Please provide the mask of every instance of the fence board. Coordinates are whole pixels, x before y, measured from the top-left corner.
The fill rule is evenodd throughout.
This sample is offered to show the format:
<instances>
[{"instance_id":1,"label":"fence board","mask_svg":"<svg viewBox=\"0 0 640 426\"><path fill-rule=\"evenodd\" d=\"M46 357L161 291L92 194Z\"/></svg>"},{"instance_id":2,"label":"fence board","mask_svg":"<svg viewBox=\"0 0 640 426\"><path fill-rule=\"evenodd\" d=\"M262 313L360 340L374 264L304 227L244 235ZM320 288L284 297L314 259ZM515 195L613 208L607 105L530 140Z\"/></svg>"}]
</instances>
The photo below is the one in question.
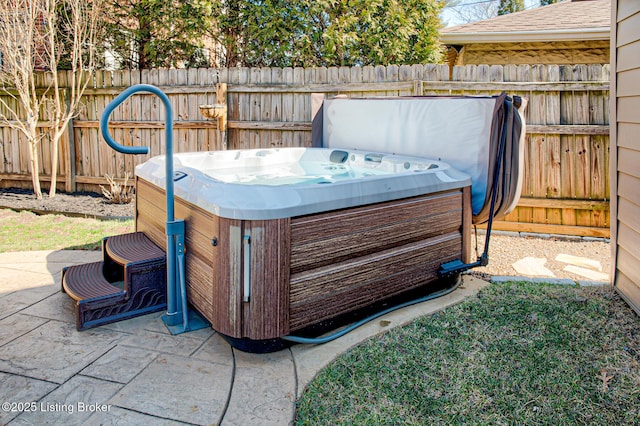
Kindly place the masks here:
<instances>
[{"instance_id":1,"label":"fence board","mask_svg":"<svg viewBox=\"0 0 640 426\"><path fill-rule=\"evenodd\" d=\"M309 121L310 117L305 117L304 112L304 96L296 93L293 97L292 120L293 122ZM304 69L297 67L293 68L293 81L294 85L304 85ZM293 132L293 146L305 146L305 138L304 140L305 133L297 131ZM337 78L337 69L333 67L328 70L328 75L330 79ZM332 78L332 70L336 74Z\"/></svg>"},{"instance_id":2,"label":"fence board","mask_svg":"<svg viewBox=\"0 0 640 426\"><path fill-rule=\"evenodd\" d=\"M328 98L342 93L350 97L414 95L495 94L503 91L528 98L523 194L524 198L515 211L496 225L511 228L526 225L526 229L550 229L587 235L607 233L609 221L609 65L472 65L450 69L447 65L434 64L389 66L293 68L168 69L103 71L93 74L93 84L85 94L82 109L72 124L73 147L64 137L60 151L60 182L67 182L67 187L95 191L107 172L121 178L149 156L125 156L111 150L99 136L98 121L106 104L126 87L142 82L157 85L170 97L174 111L174 139L177 151L189 151L311 145L311 93L324 93ZM150 146L152 156L164 153L164 108L154 95L140 94L129 99L113 112L110 130L115 139L129 146L142 145ZM0 185L29 187L30 183L27 147L23 137L16 131L0 124ZM217 122L207 120L200 113L198 105L215 103L215 85L220 82L227 83L228 127L226 135L217 128ZM50 145L45 138L39 147L40 167L45 183L50 166ZM7 102L13 102L8 96L0 94ZM43 122L40 128L45 133L47 124ZM44 84L44 76L38 76L39 83Z\"/></svg>"}]
</instances>

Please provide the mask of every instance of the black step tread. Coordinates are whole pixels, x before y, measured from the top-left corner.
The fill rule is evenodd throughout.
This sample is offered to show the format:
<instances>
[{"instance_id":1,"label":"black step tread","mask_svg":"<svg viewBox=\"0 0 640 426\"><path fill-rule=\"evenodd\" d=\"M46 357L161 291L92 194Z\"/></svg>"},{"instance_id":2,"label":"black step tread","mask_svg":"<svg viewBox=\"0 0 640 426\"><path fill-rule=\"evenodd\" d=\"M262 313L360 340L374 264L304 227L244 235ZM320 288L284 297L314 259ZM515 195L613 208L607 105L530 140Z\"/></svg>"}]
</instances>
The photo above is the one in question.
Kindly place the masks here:
<instances>
[{"instance_id":1,"label":"black step tread","mask_svg":"<svg viewBox=\"0 0 640 426\"><path fill-rule=\"evenodd\" d=\"M105 245L105 249L109 257L116 262L122 265L146 261L159 260L164 260L166 256L164 251L156 245L142 232L135 232L126 234L112 236L107 238Z\"/></svg>"},{"instance_id":2,"label":"black step tread","mask_svg":"<svg viewBox=\"0 0 640 426\"><path fill-rule=\"evenodd\" d=\"M115 298L120 297L124 298L125 292L107 281L103 275L103 262L94 262L68 267L65 271L63 281L63 286L66 293L73 299L77 301L113 296Z\"/></svg>"}]
</instances>

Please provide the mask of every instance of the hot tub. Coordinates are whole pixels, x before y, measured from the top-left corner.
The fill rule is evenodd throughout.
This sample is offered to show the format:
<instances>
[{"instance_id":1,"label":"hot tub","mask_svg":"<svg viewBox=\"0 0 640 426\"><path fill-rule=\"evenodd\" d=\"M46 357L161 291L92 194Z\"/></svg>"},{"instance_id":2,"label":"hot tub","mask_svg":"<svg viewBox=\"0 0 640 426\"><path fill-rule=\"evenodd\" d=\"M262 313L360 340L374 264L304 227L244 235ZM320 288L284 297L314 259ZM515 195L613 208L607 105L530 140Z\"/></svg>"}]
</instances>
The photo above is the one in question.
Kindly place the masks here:
<instances>
[{"instance_id":1,"label":"hot tub","mask_svg":"<svg viewBox=\"0 0 640 426\"><path fill-rule=\"evenodd\" d=\"M366 151L320 148L284 148L176 154L174 158L175 213L186 223L186 276L188 299L192 306L211 322L213 329L230 338L260 342L281 337L417 289L428 289L438 278L437 271L441 264L456 259L469 262L471 214L470 178L441 161ZM143 232L161 247L165 247L164 156L154 158L136 167L136 230Z\"/></svg>"}]
</instances>

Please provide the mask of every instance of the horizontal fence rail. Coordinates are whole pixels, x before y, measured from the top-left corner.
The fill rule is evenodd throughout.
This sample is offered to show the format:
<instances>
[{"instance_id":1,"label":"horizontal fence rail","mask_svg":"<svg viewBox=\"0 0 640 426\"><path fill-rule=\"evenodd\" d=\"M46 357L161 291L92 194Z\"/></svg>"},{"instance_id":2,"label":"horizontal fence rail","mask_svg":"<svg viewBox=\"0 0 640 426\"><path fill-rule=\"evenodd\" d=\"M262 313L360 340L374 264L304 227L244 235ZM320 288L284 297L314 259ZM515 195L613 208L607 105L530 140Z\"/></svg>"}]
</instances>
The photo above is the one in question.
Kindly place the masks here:
<instances>
[{"instance_id":1,"label":"horizontal fence rail","mask_svg":"<svg viewBox=\"0 0 640 426\"><path fill-rule=\"evenodd\" d=\"M456 66L451 71L447 65L420 65L313 68L266 68L120 70L95 72L91 86L85 93L81 110L61 142L58 160L60 189L98 191L107 174L122 179L133 172L135 165L164 152L164 108L154 96L143 94L130 98L112 113L110 125L114 139L127 146L150 146L149 156L125 156L110 149L100 138L98 121L106 105L127 87L141 82L158 86L169 96L173 106L174 149L179 152L311 145L311 93L323 93L327 96L380 97L439 95L489 95L503 92L528 98L523 197L515 211L495 225L498 229L604 237L609 237L609 65L478 65ZM31 187L27 143L17 131L0 124L0 186ZM201 116L199 105L216 103L216 83L227 83L228 119L226 129L218 129L218 122ZM51 148L47 126L47 111L42 111L39 128L42 134L39 151L41 181L47 186L51 171ZM0 97L11 106L16 105L11 92L0 89ZM43 74L37 78L42 88L48 87ZM66 74L59 75L63 96Z\"/></svg>"}]
</instances>

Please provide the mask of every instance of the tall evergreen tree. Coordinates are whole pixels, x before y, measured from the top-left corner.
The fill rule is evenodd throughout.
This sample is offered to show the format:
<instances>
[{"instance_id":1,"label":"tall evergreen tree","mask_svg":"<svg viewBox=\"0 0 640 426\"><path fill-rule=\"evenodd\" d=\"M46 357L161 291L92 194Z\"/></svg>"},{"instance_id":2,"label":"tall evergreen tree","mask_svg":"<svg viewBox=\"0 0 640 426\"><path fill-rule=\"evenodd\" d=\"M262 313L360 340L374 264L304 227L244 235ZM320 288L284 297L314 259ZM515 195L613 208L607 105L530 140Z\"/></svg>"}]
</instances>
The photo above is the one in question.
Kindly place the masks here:
<instances>
[{"instance_id":1,"label":"tall evergreen tree","mask_svg":"<svg viewBox=\"0 0 640 426\"><path fill-rule=\"evenodd\" d=\"M438 40L438 31L441 25L439 14L446 1L441 0L224 0L219 3L217 16L216 37L226 48L226 60L222 62L228 66L240 65L251 66L317 66L410 63L438 61L442 55Z\"/></svg>"},{"instance_id":2,"label":"tall evergreen tree","mask_svg":"<svg viewBox=\"0 0 640 426\"><path fill-rule=\"evenodd\" d=\"M207 63L201 55L204 40L209 37L223 48L218 63L222 66L317 66L436 62L442 54L438 39L438 30L442 26L439 16L446 0L172 0L107 0L110 4L108 46L117 53L124 67L140 68L203 65Z\"/></svg>"},{"instance_id":3,"label":"tall evergreen tree","mask_svg":"<svg viewBox=\"0 0 640 426\"><path fill-rule=\"evenodd\" d=\"M108 9L107 18L108 35L106 41L110 49L120 61L122 66L128 68L141 68L206 65L207 61L202 55L203 40L213 24L212 13L214 0L107 0Z\"/></svg>"},{"instance_id":4,"label":"tall evergreen tree","mask_svg":"<svg viewBox=\"0 0 640 426\"><path fill-rule=\"evenodd\" d=\"M325 18L323 23L314 27L314 39L320 39L319 47L325 65L360 65L402 63L437 62L441 54L438 43L438 31L441 24L439 15L444 2L433 0L345 0L339 1L323 0L315 2L315 10L316 22Z\"/></svg>"}]
</instances>

